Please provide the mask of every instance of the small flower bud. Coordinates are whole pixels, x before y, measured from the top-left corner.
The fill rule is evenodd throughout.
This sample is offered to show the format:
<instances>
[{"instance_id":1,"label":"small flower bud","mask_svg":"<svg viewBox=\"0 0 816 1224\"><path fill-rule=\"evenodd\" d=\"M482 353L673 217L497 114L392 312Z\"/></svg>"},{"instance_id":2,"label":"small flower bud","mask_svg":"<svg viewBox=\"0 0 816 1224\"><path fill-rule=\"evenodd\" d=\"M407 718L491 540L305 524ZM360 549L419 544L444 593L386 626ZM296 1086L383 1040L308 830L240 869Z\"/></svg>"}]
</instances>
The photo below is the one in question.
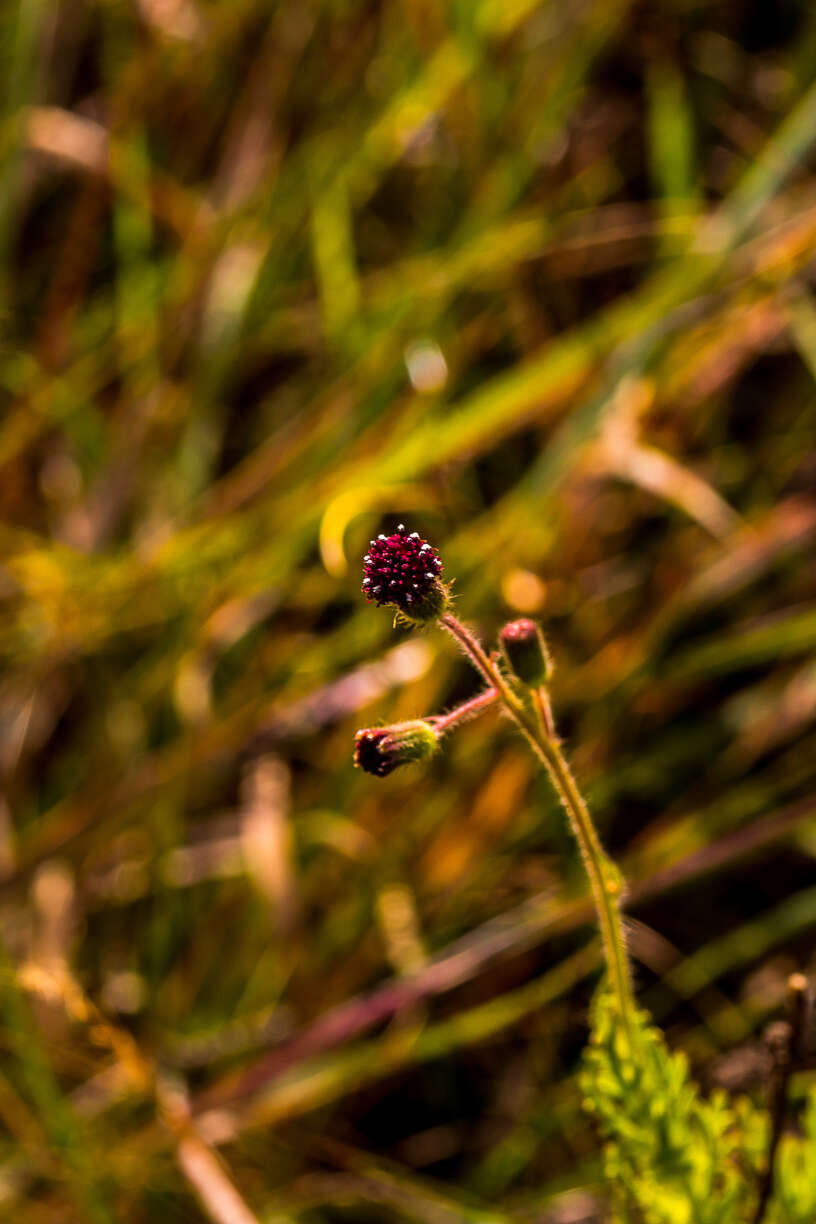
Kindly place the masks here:
<instances>
[{"instance_id":1,"label":"small flower bud","mask_svg":"<svg viewBox=\"0 0 816 1224\"><path fill-rule=\"evenodd\" d=\"M354 765L375 776L385 776L401 765L430 758L437 748L437 736L432 726L423 720L413 720L381 728L369 728L358 731L355 738Z\"/></svg>"},{"instance_id":2,"label":"small flower bud","mask_svg":"<svg viewBox=\"0 0 816 1224\"><path fill-rule=\"evenodd\" d=\"M418 624L437 619L447 610L449 603L448 589L440 577L443 567L437 551L415 532L408 534L404 525L400 524L396 532L389 536L382 534L372 541L365 557L362 590L368 600L379 605L394 605L404 619Z\"/></svg>"},{"instance_id":3,"label":"small flower bud","mask_svg":"<svg viewBox=\"0 0 816 1224\"><path fill-rule=\"evenodd\" d=\"M528 686L537 688L548 682L552 671L552 663L540 628L535 621L525 618L505 624L500 634L500 641L503 654L510 671Z\"/></svg>"}]
</instances>

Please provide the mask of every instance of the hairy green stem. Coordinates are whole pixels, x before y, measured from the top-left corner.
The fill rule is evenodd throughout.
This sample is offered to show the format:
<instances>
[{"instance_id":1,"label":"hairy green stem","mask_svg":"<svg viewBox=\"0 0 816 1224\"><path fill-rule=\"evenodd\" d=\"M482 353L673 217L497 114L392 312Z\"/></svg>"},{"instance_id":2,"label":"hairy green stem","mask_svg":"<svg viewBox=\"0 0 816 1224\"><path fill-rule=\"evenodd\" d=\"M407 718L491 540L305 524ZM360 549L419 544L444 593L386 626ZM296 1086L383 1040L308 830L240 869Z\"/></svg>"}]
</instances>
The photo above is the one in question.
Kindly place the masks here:
<instances>
[{"instance_id":1,"label":"hairy green stem","mask_svg":"<svg viewBox=\"0 0 816 1224\"><path fill-rule=\"evenodd\" d=\"M454 638L473 664L496 691L499 698L546 769L565 809L589 879L601 935L610 987L617 1004L623 1029L631 1046L634 1029L634 998L619 906L623 890L623 880L617 868L604 851L587 806L562 751L557 737L547 694L542 690L533 693L534 716L509 684L495 660L487 654L473 633L449 612L440 617L440 623Z\"/></svg>"}]
</instances>

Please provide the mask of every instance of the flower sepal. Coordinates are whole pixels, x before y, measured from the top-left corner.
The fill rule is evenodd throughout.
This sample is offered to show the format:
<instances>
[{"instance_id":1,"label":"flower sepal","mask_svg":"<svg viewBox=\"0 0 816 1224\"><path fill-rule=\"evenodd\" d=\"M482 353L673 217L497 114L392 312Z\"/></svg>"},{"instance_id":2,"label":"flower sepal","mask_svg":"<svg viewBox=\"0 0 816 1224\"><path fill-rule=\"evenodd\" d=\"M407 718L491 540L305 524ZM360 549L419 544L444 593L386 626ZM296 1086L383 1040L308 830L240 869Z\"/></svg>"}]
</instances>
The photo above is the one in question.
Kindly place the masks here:
<instances>
[{"instance_id":1,"label":"flower sepal","mask_svg":"<svg viewBox=\"0 0 816 1224\"><path fill-rule=\"evenodd\" d=\"M512 675L530 688L538 688L548 683L552 672L552 662L541 630L537 623L527 618L522 618L504 625L500 633L501 650L508 668Z\"/></svg>"},{"instance_id":2,"label":"flower sepal","mask_svg":"<svg viewBox=\"0 0 816 1224\"><path fill-rule=\"evenodd\" d=\"M355 738L354 765L375 776L381 777L386 776L399 766L428 759L436 752L439 738L432 725L424 720L412 720L379 728L366 728L358 731Z\"/></svg>"}]
</instances>

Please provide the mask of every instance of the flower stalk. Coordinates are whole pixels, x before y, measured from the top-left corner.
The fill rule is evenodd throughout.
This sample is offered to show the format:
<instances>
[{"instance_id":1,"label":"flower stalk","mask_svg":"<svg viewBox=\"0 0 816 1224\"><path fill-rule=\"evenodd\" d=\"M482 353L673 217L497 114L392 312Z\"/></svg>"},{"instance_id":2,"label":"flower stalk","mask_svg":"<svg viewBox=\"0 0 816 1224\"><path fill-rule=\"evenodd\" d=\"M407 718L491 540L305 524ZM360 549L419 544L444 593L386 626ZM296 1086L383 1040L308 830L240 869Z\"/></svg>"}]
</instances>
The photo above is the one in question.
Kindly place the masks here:
<instances>
[{"instance_id":1,"label":"flower stalk","mask_svg":"<svg viewBox=\"0 0 816 1224\"><path fill-rule=\"evenodd\" d=\"M634 1028L634 1002L629 965L619 907L623 892L623 879L617 868L604 851L588 809L560 746L556 733L548 695L543 687L532 689L532 712L505 679L496 661L487 654L473 633L448 611L440 617L440 623L454 638L476 668L495 689L502 703L546 769L564 807L588 876L599 925L610 986L618 1007L623 1028L631 1045Z\"/></svg>"},{"instance_id":2,"label":"flower stalk","mask_svg":"<svg viewBox=\"0 0 816 1224\"><path fill-rule=\"evenodd\" d=\"M411 720L387 726L361 729L355 736L354 765L377 777L385 777L400 766L429 759L434 754L443 735L458 726L476 717L488 708L497 704L498 694L494 688L489 688L443 715L431 715L423 719Z\"/></svg>"},{"instance_id":3,"label":"flower stalk","mask_svg":"<svg viewBox=\"0 0 816 1224\"><path fill-rule=\"evenodd\" d=\"M442 564L434 548L400 524L395 534L378 536L365 559L363 590L367 598L379 604L394 605L402 619L417 624L435 620L454 640L488 685L485 691L446 715L432 716L422 722L357 733L356 763L381 776L403 762L428 757L443 734L492 705L501 703L547 772L564 807L588 876L599 925L612 999L630 1050L634 1047L637 1019L620 909L625 884L619 870L604 851L587 806L560 746L547 689L553 666L539 626L526 618L506 625L499 636L503 655L487 653L475 634L450 611L450 590L440 580Z\"/></svg>"},{"instance_id":4,"label":"flower stalk","mask_svg":"<svg viewBox=\"0 0 816 1224\"><path fill-rule=\"evenodd\" d=\"M497 690L491 686L454 709L443 715L428 716L427 721L431 723L435 732L439 737L458 726L476 717L487 709L498 704L499 698Z\"/></svg>"}]
</instances>

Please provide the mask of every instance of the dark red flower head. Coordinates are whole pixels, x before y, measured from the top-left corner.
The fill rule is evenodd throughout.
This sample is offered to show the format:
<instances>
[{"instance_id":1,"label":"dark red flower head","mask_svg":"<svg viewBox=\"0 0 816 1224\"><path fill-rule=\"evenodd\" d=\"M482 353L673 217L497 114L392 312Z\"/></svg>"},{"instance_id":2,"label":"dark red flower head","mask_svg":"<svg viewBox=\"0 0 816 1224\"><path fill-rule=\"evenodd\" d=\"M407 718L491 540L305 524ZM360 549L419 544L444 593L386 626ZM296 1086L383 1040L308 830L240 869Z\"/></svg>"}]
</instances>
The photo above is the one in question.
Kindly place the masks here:
<instances>
[{"instance_id":1,"label":"dark red flower head","mask_svg":"<svg viewBox=\"0 0 816 1224\"><path fill-rule=\"evenodd\" d=\"M393 604L407 620L422 622L438 618L448 605L448 593L439 576L443 567L437 551L415 532L408 534L404 525L400 524L396 532L388 537L382 534L370 542L369 552L364 559L364 574L362 589L368 600L380 605Z\"/></svg>"}]
</instances>

